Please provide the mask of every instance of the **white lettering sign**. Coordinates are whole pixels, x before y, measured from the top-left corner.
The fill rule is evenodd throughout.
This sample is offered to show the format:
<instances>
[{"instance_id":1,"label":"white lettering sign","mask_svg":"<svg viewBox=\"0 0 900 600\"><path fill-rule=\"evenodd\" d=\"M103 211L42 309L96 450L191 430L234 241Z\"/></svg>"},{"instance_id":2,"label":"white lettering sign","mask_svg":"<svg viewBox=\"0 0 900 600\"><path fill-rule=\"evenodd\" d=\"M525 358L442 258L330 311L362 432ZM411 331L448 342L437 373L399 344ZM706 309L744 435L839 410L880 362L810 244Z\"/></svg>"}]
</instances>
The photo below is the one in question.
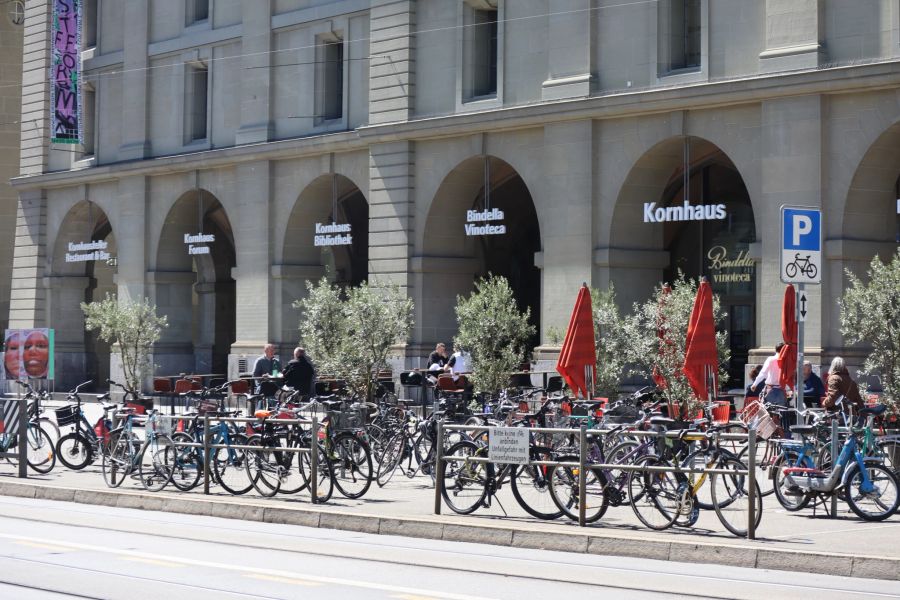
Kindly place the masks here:
<instances>
[{"instance_id":1,"label":"white lettering sign","mask_svg":"<svg viewBox=\"0 0 900 600\"><path fill-rule=\"evenodd\" d=\"M709 205L691 205L687 200L680 205L657 207L655 202L644 203L643 219L645 223L655 223L681 221L704 220L722 220L726 218L726 208L725 204Z\"/></svg>"},{"instance_id":2,"label":"white lettering sign","mask_svg":"<svg viewBox=\"0 0 900 600\"><path fill-rule=\"evenodd\" d=\"M338 224L333 222L329 224L315 223L314 246L318 247L323 246L352 245L351 225L349 223L343 224Z\"/></svg>"},{"instance_id":3,"label":"white lettering sign","mask_svg":"<svg viewBox=\"0 0 900 600\"><path fill-rule=\"evenodd\" d=\"M493 235L502 235L506 233L506 226L502 224L493 225L488 222L493 221L502 221L505 216L503 211L495 208L494 209L481 211L473 210L467 210L466 217L467 222L464 227L467 236Z\"/></svg>"},{"instance_id":4,"label":"white lettering sign","mask_svg":"<svg viewBox=\"0 0 900 600\"><path fill-rule=\"evenodd\" d=\"M513 427L490 427L489 432L489 459L495 463L507 463L524 465L529 463L529 433L527 428Z\"/></svg>"},{"instance_id":5,"label":"white lettering sign","mask_svg":"<svg viewBox=\"0 0 900 600\"><path fill-rule=\"evenodd\" d=\"M67 248L68 251L65 256L65 262L69 263L95 261L105 261L110 259L110 254L106 251L108 247L108 242L99 239L99 241L83 242L69 242Z\"/></svg>"},{"instance_id":6,"label":"white lettering sign","mask_svg":"<svg viewBox=\"0 0 900 600\"><path fill-rule=\"evenodd\" d=\"M210 250L209 246L198 244L207 244L215 242L215 235L199 233L195 235L185 233L183 242L188 246L188 255L206 255L210 254Z\"/></svg>"}]
</instances>

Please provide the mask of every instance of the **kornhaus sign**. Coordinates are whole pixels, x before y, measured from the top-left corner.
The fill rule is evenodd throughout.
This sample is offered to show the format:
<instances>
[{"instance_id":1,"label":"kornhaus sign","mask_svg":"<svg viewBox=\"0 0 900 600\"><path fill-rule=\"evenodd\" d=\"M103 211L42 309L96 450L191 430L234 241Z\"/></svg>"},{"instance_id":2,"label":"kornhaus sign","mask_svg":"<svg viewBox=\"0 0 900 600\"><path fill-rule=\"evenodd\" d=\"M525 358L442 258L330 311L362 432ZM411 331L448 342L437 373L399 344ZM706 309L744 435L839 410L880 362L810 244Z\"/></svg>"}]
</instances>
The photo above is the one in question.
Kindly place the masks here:
<instances>
[{"instance_id":1,"label":"kornhaus sign","mask_svg":"<svg viewBox=\"0 0 900 600\"><path fill-rule=\"evenodd\" d=\"M687 200L683 204L663 207L657 207L656 202L644 203L643 217L644 223L653 223L687 221L714 220L722 220L726 218L726 208L725 204L707 205L691 205Z\"/></svg>"},{"instance_id":2,"label":"kornhaus sign","mask_svg":"<svg viewBox=\"0 0 900 600\"><path fill-rule=\"evenodd\" d=\"M215 242L215 234L205 234L199 233L195 235L184 234L184 242L188 247L188 255L203 255L210 254L210 248L206 245Z\"/></svg>"},{"instance_id":3,"label":"kornhaus sign","mask_svg":"<svg viewBox=\"0 0 900 600\"><path fill-rule=\"evenodd\" d=\"M506 233L506 226L503 224L494 224L503 220L505 216L503 211L496 208L482 211L472 210L467 210L466 217L465 232L467 236L496 235L502 235Z\"/></svg>"},{"instance_id":4,"label":"kornhaus sign","mask_svg":"<svg viewBox=\"0 0 900 600\"><path fill-rule=\"evenodd\" d=\"M83 242L69 242L65 256L65 262L68 263L98 261L105 261L110 259L110 254L106 251L108 247L108 242L99 239L99 241Z\"/></svg>"},{"instance_id":5,"label":"kornhaus sign","mask_svg":"<svg viewBox=\"0 0 900 600\"><path fill-rule=\"evenodd\" d=\"M333 222L329 224L316 223L315 227L314 246L327 246L352 245L351 224L338 224Z\"/></svg>"}]
</instances>

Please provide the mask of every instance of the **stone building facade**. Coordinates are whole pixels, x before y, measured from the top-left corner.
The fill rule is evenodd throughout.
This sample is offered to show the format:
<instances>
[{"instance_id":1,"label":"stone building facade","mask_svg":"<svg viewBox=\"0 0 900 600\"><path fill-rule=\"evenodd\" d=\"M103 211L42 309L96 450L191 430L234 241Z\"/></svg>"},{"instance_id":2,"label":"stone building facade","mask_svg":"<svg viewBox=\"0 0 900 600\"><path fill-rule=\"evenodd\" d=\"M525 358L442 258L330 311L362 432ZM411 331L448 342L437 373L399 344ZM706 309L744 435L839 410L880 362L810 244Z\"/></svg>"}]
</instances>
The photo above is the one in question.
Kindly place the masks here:
<instances>
[{"instance_id":1,"label":"stone building facade","mask_svg":"<svg viewBox=\"0 0 900 600\"><path fill-rule=\"evenodd\" d=\"M149 297L171 321L153 357L161 372L237 372L269 339L281 345L283 357L296 342L298 314L290 304L305 293L305 281L325 275L345 283L379 280L401 284L415 302L415 326L405 354L412 365L437 341L449 341L455 331L454 299L488 271L509 277L521 305L531 307L540 345L565 326L581 282L604 288L614 283L622 306L647 297L654 285L678 272L709 276L724 300L736 371L780 341L779 214L782 203L823 208L825 245L822 286L810 286L806 352L822 362L839 352L858 359L839 334L837 300L845 286L844 268L859 270L875 255L893 255L898 245L897 181L900 172L900 3L888 0L670 0L636 3L601 0L85 0L86 143L74 153L47 143L49 1L28 0L26 15L22 114L37 124L23 133L19 176L13 180L19 199L10 324L56 328L58 387L109 372L109 351L84 331L78 303L112 293L122 298ZM64 260L69 243L102 240L116 260L74 263ZM657 208L673 220L685 205L723 206L722 218L656 223ZM315 246L316 224L350 224L352 245ZM503 235L466 236L466 226L503 225Z\"/></svg>"}]
</instances>

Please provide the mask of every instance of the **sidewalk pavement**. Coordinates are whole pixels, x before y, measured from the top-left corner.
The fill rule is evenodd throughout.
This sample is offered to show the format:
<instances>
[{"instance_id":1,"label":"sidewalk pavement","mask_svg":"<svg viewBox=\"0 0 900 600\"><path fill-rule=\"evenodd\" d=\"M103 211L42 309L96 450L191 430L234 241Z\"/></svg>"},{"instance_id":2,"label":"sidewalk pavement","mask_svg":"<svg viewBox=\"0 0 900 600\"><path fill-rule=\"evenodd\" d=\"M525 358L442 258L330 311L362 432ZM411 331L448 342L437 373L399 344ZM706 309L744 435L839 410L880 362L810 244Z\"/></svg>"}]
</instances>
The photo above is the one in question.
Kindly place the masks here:
<instances>
[{"instance_id":1,"label":"sidewalk pavement","mask_svg":"<svg viewBox=\"0 0 900 600\"><path fill-rule=\"evenodd\" d=\"M518 505L507 485L499 493L493 506L468 516L455 515L443 504L441 516L434 515L434 493L430 478L419 476L410 480L398 472L384 489L375 485L360 500L349 500L336 493L327 504L312 505L306 491L294 496L260 497L253 492L235 497L214 486L209 496L203 495L201 486L188 493L169 488L156 494L146 492L137 481L128 480L115 491L106 487L98 463L78 473L59 466L44 477L29 473L29 480L15 479L15 465L0 463L0 495L40 498L270 522L395 535L633 557L900 580L900 516L882 523L868 523L859 520L840 502L838 518L827 518L821 510L787 514L773 496L765 497L763 518L755 541L738 538L727 532L712 511L704 511L693 529L673 528L659 533L642 528L629 506L610 508L600 522L581 528L571 521L539 521L527 515Z\"/></svg>"}]
</instances>

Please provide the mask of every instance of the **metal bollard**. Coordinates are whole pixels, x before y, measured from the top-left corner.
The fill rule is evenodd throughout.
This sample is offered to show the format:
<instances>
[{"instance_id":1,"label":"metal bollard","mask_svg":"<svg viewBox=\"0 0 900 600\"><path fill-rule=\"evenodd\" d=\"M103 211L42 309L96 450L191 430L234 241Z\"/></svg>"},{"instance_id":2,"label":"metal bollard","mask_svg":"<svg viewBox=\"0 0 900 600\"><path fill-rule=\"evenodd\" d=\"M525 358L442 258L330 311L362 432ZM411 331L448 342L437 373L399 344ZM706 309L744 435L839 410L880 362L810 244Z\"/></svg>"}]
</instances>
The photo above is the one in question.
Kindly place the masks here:
<instances>
[{"instance_id":1,"label":"metal bollard","mask_svg":"<svg viewBox=\"0 0 900 600\"><path fill-rule=\"evenodd\" d=\"M18 438L17 442L18 478L27 478L27 473L28 461L27 457L28 447L28 441L27 437L28 427L27 399L23 398L16 400L19 402L18 421Z\"/></svg>"},{"instance_id":2,"label":"metal bollard","mask_svg":"<svg viewBox=\"0 0 900 600\"><path fill-rule=\"evenodd\" d=\"M587 440L586 434L587 430L586 425L582 425L580 429L579 462L579 509L578 518L579 526L584 527L586 524L586 469Z\"/></svg>"},{"instance_id":3,"label":"metal bollard","mask_svg":"<svg viewBox=\"0 0 900 600\"><path fill-rule=\"evenodd\" d=\"M311 501L314 505L318 503L318 430L319 426L317 416L312 416L312 438L310 448L310 485Z\"/></svg>"},{"instance_id":4,"label":"metal bollard","mask_svg":"<svg viewBox=\"0 0 900 600\"><path fill-rule=\"evenodd\" d=\"M204 428L203 437L203 456L202 463L204 474L204 494L210 494L210 479L209 474L211 462L210 455L210 425L209 416L208 414L203 417Z\"/></svg>"},{"instance_id":5,"label":"metal bollard","mask_svg":"<svg viewBox=\"0 0 900 600\"><path fill-rule=\"evenodd\" d=\"M838 438L838 423L836 417L832 422L831 459L831 471L835 469L837 461L839 449ZM832 493L830 507L832 517L837 517L837 495Z\"/></svg>"},{"instance_id":6,"label":"metal bollard","mask_svg":"<svg viewBox=\"0 0 900 600\"><path fill-rule=\"evenodd\" d=\"M751 540L755 539L755 527L756 513L755 506L757 490L756 481L756 458L757 432L755 427L750 427L748 434L748 459L747 463L748 473L748 498L749 502L748 513L748 522L747 539Z\"/></svg>"},{"instance_id":7,"label":"metal bollard","mask_svg":"<svg viewBox=\"0 0 900 600\"><path fill-rule=\"evenodd\" d=\"M443 420L438 418L436 426L436 439L433 445L435 452L435 456L433 468L435 476L434 514L441 515L442 496L444 480L445 466L443 458Z\"/></svg>"}]
</instances>

